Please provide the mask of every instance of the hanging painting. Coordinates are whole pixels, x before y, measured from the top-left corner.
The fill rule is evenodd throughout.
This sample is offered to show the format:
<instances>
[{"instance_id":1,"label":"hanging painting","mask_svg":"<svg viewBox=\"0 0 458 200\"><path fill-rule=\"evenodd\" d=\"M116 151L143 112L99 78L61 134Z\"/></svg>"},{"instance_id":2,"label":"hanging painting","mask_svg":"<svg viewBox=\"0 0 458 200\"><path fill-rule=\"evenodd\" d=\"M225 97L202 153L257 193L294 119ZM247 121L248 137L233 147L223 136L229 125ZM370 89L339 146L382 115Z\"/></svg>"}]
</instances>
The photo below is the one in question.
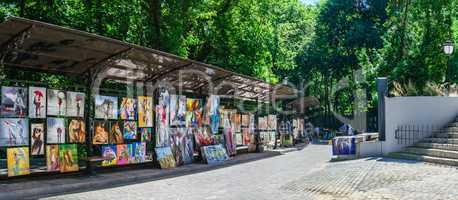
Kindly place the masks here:
<instances>
[{"instance_id":1,"label":"hanging painting","mask_svg":"<svg viewBox=\"0 0 458 200\"><path fill-rule=\"evenodd\" d=\"M60 172L72 172L77 171L79 170L78 159L77 145L75 144L61 144L63 145L59 145L60 163Z\"/></svg>"},{"instance_id":2,"label":"hanging painting","mask_svg":"<svg viewBox=\"0 0 458 200\"><path fill-rule=\"evenodd\" d=\"M135 163L144 163L146 160L146 143L140 142L142 143L136 142L138 143L133 143L133 148L130 154L132 155L134 161L132 162Z\"/></svg>"},{"instance_id":3,"label":"hanging painting","mask_svg":"<svg viewBox=\"0 0 458 200\"><path fill-rule=\"evenodd\" d=\"M46 102L47 104L46 97L46 88L36 87L29 87L29 117L32 118L45 118L46 116Z\"/></svg>"},{"instance_id":4,"label":"hanging painting","mask_svg":"<svg viewBox=\"0 0 458 200\"><path fill-rule=\"evenodd\" d=\"M238 133L241 132L241 115L237 113L236 112L235 110L231 116L231 123L233 127L233 131Z\"/></svg>"},{"instance_id":5,"label":"hanging painting","mask_svg":"<svg viewBox=\"0 0 458 200\"><path fill-rule=\"evenodd\" d=\"M266 129L271 130L276 130L277 128L277 116L275 115L268 115L267 118L267 124L268 128Z\"/></svg>"},{"instance_id":6,"label":"hanging painting","mask_svg":"<svg viewBox=\"0 0 458 200\"><path fill-rule=\"evenodd\" d=\"M153 127L153 108L152 97L143 96L139 96L138 99L138 117L139 127Z\"/></svg>"},{"instance_id":7,"label":"hanging painting","mask_svg":"<svg viewBox=\"0 0 458 200\"><path fill-rule=\"evenodd\" d=\"M236 145L239 146L243 145L243 137L242 133L235 133L235 137Z\"/></svg>"},{"instance_id":8,"label":"hanging painting","mask_svg":"<svg viewBox=\"0 0 458 200\"><path fill-rule=\"evenodd\" d=\"M92 140L92 144L108 144L109 130L109 122L105 121L95 121L94 124L94 128Z\"/></svg>"},{"instance_id":9,"label":"hanging painting","mask_svg":"<svg viewBox=\"0 0 458 200\"><path fill-rule=\"evenodd\" d=\"M129 164L129 152L126 144L120 144L122 145L117 145L117 162L116 160L117 165L124 165Z\"/></svg>"},{"instance_id":10,"label":"hanging painting","mask_svg":"<svg viewBox=\"0 0 458 200\"><path fill-rule=\"evenodd\" d=\"M28 121L27 119L15 118L1 118L0 121L0 147L11 146L25 146L29 144L29 132Z\"/></svg>"},{"instance_id":11,"label":"hanging painting","mask_svg":"<svg viewBox=\"0 0 458 200\"><path fill-rule=\"evenodd\" d=\"M123 131L124 123L122 122L116 121L114 122L110 122L110 126L111 128L109 134L109 143L112 144L120 144L124 143L124 136Z\"/></svg>"},{"instance_id":12,"label":"hanging painting","mask_svg":"<svg viewBox=\"0 0 458 200\"><path fill-rule=\"evenodd\" d=\"M8 177L26 175L30 174L29 152L29 147L18 147L16 148L8 148L7 151L7 159L8 173Z\"/></svg>"},{"instance_id":13,"label":"hanging painting","mask_svg":"<svg viewBox=\"0 0 458 200\"><path fill-rule=\"evenodd\" d=\"M246 145L244 146L250 145L251 139L250 129L248 128L244 128L242 129L243 139L243 145Z\"/></svg>"},{"instance_id":14,"label":"hanging painting","mask_svg":"<svg viewBox=\"0 0 458 200\"><path fill-rule=\"evenodd\" d=\"M32 123L31 126L30 131L31 129L31 155L43 155L44 153L44 123Z\"/></svg>"},{"instance_id":15,"label":"hanging painting","mask_svg":"<svg viewBox=\"0 0 458 200\"><path fill-rule=\"evenodd\" d=\"M81 144L86 142L86 128L85 123L83 120L71 119L69 123L68 133L69 143L79 143Z\"/></svg>"},{"instance_id":16,"label":"hanging painting","mask_svg":"<svg viewBox=\"0 0 458 200\"><path fill-rule=\"evenodd\" d=\"M161 147L159 148L155 148L157 159L159 162L162 169L174 168L176 165L174 157L170 147Z\"/></svg>"},{"instance_id":17,"label":"hanging painting","mask_svg":"<svg viewBox=\"0 0 458 200\"><path fill-rule=\"evenodd\" d=\"M65 139L66 132L65 119L61 118L47 118L47 144L60 144L65 143L66 140Z\"/></svg>"},{"instance_id":18,"label":"hanging painting","mask_svg":"<svg viewBox=\"0 0 458 200\"><path fill-rule=\"evenodd\" d=\"M185 131L187 131L183 128L173 128L172 130L171 128L171 133L170 137L171 143L171 149L174 156L175 157L176 165L179 166L184 164L183 158L184 144Z\"/></svg>"},{"instance_id":19,"label":"hanging painting","mask_svg":"<svg viewBox=\"0 0 458 200\"><path fill-rule=\"evenodd\" d=\"M59 156L60 158L59 149L59 145L47 145L46 148L47 167L47 171L51 172L54 171L60 171L60 163Z\"/></svg>"},{"instance_id":20,"label":"hanging painting","mask_svg":"<svg viewBox=\"0 0 458 200\"><path fill-rule=\"evenodd\" d=\"M242 117L242 127L249 127L250 121L250 115L246 114L243 114Z\"/></svg>"},{"instance_id":21,"label":"hanging painting","mask_svg":"<svg viewBox=\"0 0 458 200\"><path fill-rule=\"evenodd\" d=\"M48 104L47 110L47 114L53 116L65 116L66 112L67 100L65 91L57 90L52 90L48 89L47 92L47 106Z\"/></svg>"},{"instance_id":22,"label":"hanging painting","mask_svg":"<svg viewBox=\"0 0 458 200\"><path fill-rule=\"evenodd\" d=\"M164 106L162 105L157 105L156 108L157 132L157 137L156 146L159 147L163 147L168 146L170 145L169 136L169 128L167 122L167 114Z\"/></svg>"},{"instance_id":23,"label":"hanging painting","mask_svg":"<svg viewBox=\"0 0 458 200\"><path fill-rule=\"evenodd\" d=\"M213 136L209 127L205 127L201 129L194 129L194 134L196 142L196 148L199 148L203 146L210 145L214 143L213 138Z\"/></svg>"},{"instance_id":24,"label":"hanging painting","mask_svg":"<svg viewBox=\"0 0 458 200\"><path fill-rule=\"evenodd\" d=\"M1 104L1 116L6 117L24 117L26 116L27 108L27 88L19 87L7 87L3 86L1 89L2 93Z\"/></svg>"},{"instance_id":25,"label":"hanging painting","mask_svg":"<svg viewBox=\"0 0 458 200\"><path fill-rule=\"evenodd\" d=\"M223 146L220 144L218 145L214 145L202 147L202 152L204 159L207 163L208 164L217 164L228 160L229 158L227 153Z\"/></svg>"},{"instance_id":26,"label":"hanging painting","mask_svg":"<svg viewBox=\"0 0 458 200\"><path fill-rule=\"evenodd\" d=\"M152 134L152 128L140 128L141 140L141 142L151 142Z\"/></svg>"},{"instance_id":27,"label":"hanging painting","mask_svg":"<svg viewBox=\"0 0 458 200\"><path fill-rule=\"evenodd\" d=\"M136 121L125 121L124 124L124 139L137 139L137 125Z\"/></svg>"},{"instance_id":28,"label":"hanging painting","mask_svg":"<svg viewBox=\"0 0 458 200\"><path fill-rule=\"evenodd\" d=\"M128 161L130 164L134 164L138 162L135 159L135 152L136 144L134 143L128 143L130 144L126 144L128 153Z\"/></svg>"},{"instance_id":29,"label":"hanging painting","mask_svg":"<svg viewBox=\"0 0 458 200\"><path fill-rule=\"evenodd\" d=\"M178 102L178 96L176 95L170 95L169 111L170 113L170 125L175 126L177 125L177 120Z\"/></svg>"},{"instance_id":30,"label":"hanging painting","mask_svg":"<svg viewBox=\"0 0 458 200\"><path fill-rule=\"evenodd\" d=\"M102 155L105 160L103 161L102 162L102 166L111 166L116 165L117 157L117 150L116 145L107 145L102 147Z\"/></svg>"},{"instance_id":31,"label":"hanging painting","mask_svg":"<svg viewBox=\"0 0 458 200\"><path fill-rule=\"evenodd\" d=\"M233 131L232 128L231 124L229 120L229 118L226 118L224 130L224 135L227 152L227 154L232 156L236 154L236 145L234 139L235 136Z\"/></svg>"},{"instance_id":32,"label":"hanging painting","mask_svg":"<svg viewBox=\"0 0 458 200\"><path fill-rule=\"evenodd\" d=\"M118 99L117 97L105 96L97 95L95 99L95 118L102 119L116 119L118 118L118 114L117 110L118 106Z\"/></svg>"},{"instance_id":33,"label":"hanging painting","mask_svg":"<svg viewBox=\"0 0 458 200\"><path fill-rule=\"evenodd\" d=\"M85 96L85 94L80 92L67 92L67 113L66 113L68 117L84 117Z\"/></svg>"},{"instance_id":34,"label":"hanging painting","mask_svg":"<svg viewBox=\"0 0 458 200\"><path fill-rule=\"evenodd\" d=\"M185 126L186 124L186 96L181 95L179 96L178 97L178 107L176 119L176 124L174 125L181 126Z\"/></svg>"},{"instance_id":35,"label":"hanging painting","mask_svg":"<svg viewBox=\"0 0 458 200\"><path fill-rule=\"evenodd\" d=\"M133 98L131 98L123 97L121 101L120 112L120 118L124 120L135 120L136 109L137 105L136 100Z\"/></svg>"},{"instance_id":36,"label":"hanging painting","mask_svg":"<svg viewBox=\"0 0 458 200\"><path fill-rule=\"evenodd\" d=\"M210 126L211 130L213 134L217 134L218 132L220 121L220 115L219 108L220 100L219 96L214 95L210 95L208 99L205 112L206 112L205 117L205 124Z\"/></svg>"}]
</instances>

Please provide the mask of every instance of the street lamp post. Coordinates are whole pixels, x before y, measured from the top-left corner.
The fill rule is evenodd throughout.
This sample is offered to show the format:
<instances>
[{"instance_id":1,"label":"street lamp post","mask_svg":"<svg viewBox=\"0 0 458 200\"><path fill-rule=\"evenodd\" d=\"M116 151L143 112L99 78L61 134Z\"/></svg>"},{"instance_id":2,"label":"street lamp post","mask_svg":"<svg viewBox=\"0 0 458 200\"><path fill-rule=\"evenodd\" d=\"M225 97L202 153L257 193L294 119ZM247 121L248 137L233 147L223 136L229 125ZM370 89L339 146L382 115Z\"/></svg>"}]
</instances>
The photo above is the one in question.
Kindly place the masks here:
<instances>
[{"instance_id":1,"label":"street lamp post","mask_svg":"<svg viewBox=\"0 0 458 200\"><path fill-rule=\"evenodd\" d=\"M447 97L449 93L450 78L451 74L451 72L449 66L449 64L450 58L453 53L454 49L454 45L452 41L451 40L447 40L443 45L443 49L444 53L448 56L447 59L446 77L445 78L447 92L446 90Z\"/></svg>"}]
</instances>

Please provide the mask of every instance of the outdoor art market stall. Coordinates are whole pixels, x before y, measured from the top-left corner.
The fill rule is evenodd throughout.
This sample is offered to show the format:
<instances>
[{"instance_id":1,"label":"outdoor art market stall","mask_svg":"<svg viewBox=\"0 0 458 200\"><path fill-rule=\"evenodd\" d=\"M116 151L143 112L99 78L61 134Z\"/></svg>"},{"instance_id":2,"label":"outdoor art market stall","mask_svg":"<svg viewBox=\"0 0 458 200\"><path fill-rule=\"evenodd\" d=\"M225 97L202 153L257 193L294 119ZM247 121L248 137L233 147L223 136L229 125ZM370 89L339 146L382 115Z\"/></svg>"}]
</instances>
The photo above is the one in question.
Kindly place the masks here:
<instances>
[{"instance_id":1,"label":"outdoor art market stall","mask_svg":"<svg viewBox=\"0 0 458 200\"><path fill-rule=\"evenodd\" d=\"M263 81L231 72L217 67L147 48L84 32L26 19L12 17L0 25L1 63L6 74L1 83L0 137L0 178L8 178L32 174L58 174L86 170L92 173L93 167L102 168L118 167L123 165L154 166L169 168L192 163L198 158L209 164L221 162L236 154L237 146L249 146L256 151L258 143L256 113L241 113L236 110L219 106L222 99L233 98L258 102L269 102L274 86ZM289 95L295 91L285 86L276 87L276 94ZM68 84L55 84L49 77L54 77ZM267 127L269 131L277 128ZM9 74L17 75L14 79Z\"/></svg>"}]
</instances>

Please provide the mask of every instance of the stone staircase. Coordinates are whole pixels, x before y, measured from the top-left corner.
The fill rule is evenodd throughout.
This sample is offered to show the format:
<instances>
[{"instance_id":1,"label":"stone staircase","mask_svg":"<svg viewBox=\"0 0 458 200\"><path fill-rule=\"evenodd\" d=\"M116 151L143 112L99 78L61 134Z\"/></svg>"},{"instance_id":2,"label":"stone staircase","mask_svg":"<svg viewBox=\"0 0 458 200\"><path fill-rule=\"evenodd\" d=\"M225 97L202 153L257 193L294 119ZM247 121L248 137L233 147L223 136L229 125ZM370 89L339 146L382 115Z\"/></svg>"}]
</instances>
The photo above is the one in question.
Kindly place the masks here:
<instances>
[{"instance_id":1,"label":"stone staircase","mask_svg":"<svg viewBox=\"0 0 458 200\"><path fill-rule=\"evenodd\" d=\"M448 124L447 126L437 130L433 130L432 136L425 138L421 140L417 143L412 146L407 147L402 151L389 154L390 157L397 158L421 161L454 166L458 166L458 116L454 122Z\"/></svg>"}]
</instances>

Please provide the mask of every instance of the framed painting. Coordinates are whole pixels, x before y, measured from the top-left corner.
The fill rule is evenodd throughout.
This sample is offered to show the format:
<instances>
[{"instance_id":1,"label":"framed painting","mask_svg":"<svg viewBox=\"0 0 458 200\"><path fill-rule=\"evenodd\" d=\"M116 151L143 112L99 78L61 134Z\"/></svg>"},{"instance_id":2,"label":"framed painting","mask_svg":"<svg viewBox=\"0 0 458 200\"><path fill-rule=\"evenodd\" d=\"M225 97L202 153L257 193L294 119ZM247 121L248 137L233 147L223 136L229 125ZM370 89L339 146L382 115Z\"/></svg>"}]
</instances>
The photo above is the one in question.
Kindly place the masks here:
<instances>
[{"instance_id":1,"label":"framed painting","mask_svg":"<svg viewBox=\"0 0 458 200\"><path fill-rule=\"evenodd\" d=\"M84 117L85 95L84 93L78 92L67 92L67 113L66 113L68 117Z\"/></svg>"},{"instance_id":2,"label":"framed painting","mask_svg":"<svg viewBox=\"0 0 458 200\"><path fill-rule=\"evenodd\" d=\"M157 147L162 147L169 146L170 143L169 138L169 133L170 129L168 123L167 111L163 105L157 105L156 108L157 131L156 144Z\"/></svg>"},{"instance_id":3,"label":"framed painting","mask_svg":"<svg viewBox=\"0 0 458 200\"><path fill-rule=\"evenodd\" d=\"M100 119L118 119L118 98L116 97L97 95L96 94L95 101L95 118Z\"/></svg>"},{"instance_id":4,"label":"framed painting","mask_svg":"<svg viewBox=\"0 0 458 200\"><path fill-rule=\"evenodd\" d=\"M188 98L187 101L187 108L186 121L187 127L192 128L201 128L202 126L202 117L203 119L202 112L202 101L199 99L192 99Z\"/></svg>"},{"instance_id":5,"label":"framed painting","mask_svg":"<svg viewBox=\"0 0 458 200\"><path fill-rule=\"evenodd\" d=\"M126 144L119 144L121 145L117 145L117 162L116 160L117 165L125 165L129 164L129 152Z\"/></svg>"},{"instance_id":6,"label":"framed painting","mask_svg":"<svg viewBox=\"0 0 458 200\"><path fill-rule=\"evenodd\" d=\"M46 111L47 97L46 99L47 93L46 88L38 87L29 87L29 101L28 99L29 105L29 117L32 118L46 118Z\"/></svg>"},{"instance_id":7,"label":"framed painting","mask_svg":"<svg viewBox=\"0 0 458 200\"><path fill-rule=\"evenodd\" d=\"M151 142L152 136L152 128L140 128L141 142Z\"/></svg>"},{"instance_id":8,"label":"framed painting","mask_svg":"<svg viewBox=\"0 0 458 200\"><path fill-rule=\"evenodd\" d=\"M44 131L44 127L45 127L44 123L31 123L31 129L30 127L31 135L31 155L44 155Z\"/></svg>"},{"instance_id":9,"label":"framed painting","mask_svg":"<svg viewBox=\"0 0 458 200\"><path fill-rule=\"evenodd\" d=\"M63 145L59 145L60 165L60 172L72 172L77 171L79 170L78 159L77 145L75 144L61 144Z\"/></svg>"},{"instance_id":10,"label":"framed painting","mask_svg":"<svg viewBox=\"0 0 458 200\"><path fill-rule=\"evenodd\" d=\"M92 144L108 144L109 131L109 127L110 125L108 121L95 121L94 124L94 128L92 140Z\"/></svg>"},{"instance_id":11,"label":"framed painting","mask_svg":"<svg viewBox=\"0 0 458 200\"><path fill-rule=\"evenodd\" d=\"M138 122L139 127L153 127L153 108L152 97L143 96L139 96L138 99Z\"/></svg>"},{"instance_id":12,"label":"framed painting","mask_svg":"<svg viewBox=\"0 0 458 200\"><path fill-rule=\"evenodd\" d=\"M0 147L13 146L27 146L29 143L29 134L28 119L16 118L1 118L0 121Z\"/></svg>"},{"instance_id":13,"label":"framed painting","mask_svg":"<svg viewBox=\"0 0 458 200\"><path fill-rule=\"evenodd\" d=\"M136 142L138 143L134 143L134 145L135 147L133 152L132 152L136 164L137 163L142 163L146 162L146 143L142 142Z\"/></svg>"},{"instance_id":14,"label":"framed painting","mask_svg":"<svg viewBox=\"0 0 458 200\"><path fill-rule=\"evenodd\" d=\"M68 133L69 143L78 143L82 144L86 142L86 126L84 120L76 119L71 119L68 126Z\"/></svg>"},{"instance_id":15,"label":"framed painting","mask_svg":"<svg viewBox=\"0 0 458 200\"><path fill-rule=\"evenodd\" d=\"M111 126L109 137L109 143L112 144L120 144L124 143L124 133L123 135L124 122L114 121L116 122L110 122L110 128Z\"/></svg>"},{"instance_id":16,"label":"framed painting","mask_svg":"<svg viewBox=\"0 0 458 200\"><path fill-rule=\"evenodd\" d=\"M62 144L66 142L65 135L66 137L66 132L65 119L63 118L47 118L47 144Z\"/></svg>"},{"instance_id":17,"label":"framed painting","mask_svg":"<svg viewBox=\"0 0 458 200\"><path fill-rule=\"evenodd\" d=\"M60 162L59 145L47 145L46 148L46 155L47 167L47 171L51 172L56 171L60 171Z\"/></svg>"},{"instance_id":18,"label":"framed painting","mask_svg":"<svg viewBox=\"0 0 458 200\"><path fill-rule=\"evenodd\" d=\"M163 169L173 168L177 166L176 165L174 157L172 151L170 147L162 147L158 148L155 148L157 159L158 160L161 167Z\"/></svg>"},{"instance_id":19,"label":"framed painting","mask_svg":"<svg viewBox=\"0 0 458 200\"><path fill-rule=\"evenodd\" d=\"M120 118L124 120L135 120L136 114L136 110L137 106L136 99L132 98L123 97L121 100L120 111Z\"/></svg>"},{"instance_id":20,"label":"framed painting","mask_svg":"<svg viewBox=\"0 0 458 200\"><path fill-rule=\"evenodd\" d=\"M137 139L137 122L135 121L125 121L124 124L124 133L123 135L124 139Z\"/></svg>"},{"instance_id":21,"label":"framed painting","mask_svg":"<svg viewBox=\"0 0 458 200\"><path fill-rule=\"evenodd\" d=\"M26 175L30 174L29 152L29 147L18 147L16 148L8 148L7 151L7 159L8 173L8 177Z\"/></svg>"},{"instance_id":22,"label":"framed painting","mask_svg":"<svg viewBox=\"0 0 458 200\"><path fill-rule=\"evenodd\" d=\"M66 115L67 97L66 92L61 90L56 90L48 89L47 92L47 114L53 116L64 116Z\"/></svg>"},{"instance_id":23,"label":"framed painting","mask_svg":"<svg viewBox=\"0 0 458 200\"><path fill-rule=\"evenodd\" d=\"M27 112L27 88L19 87L8 87L2 86L1 89L2 94L1 103L1 108L0 112L1 116L6 117L25 117Z\"/></svg>"},{"instance_id":24,"label":"framed painting","mask_svg":"<svg viewBox=\"0 0 458 200\"><path fill-rule=\"evenodd\" d=\"M107 145L102 147L102 155L105 159L106 160L102 161L102 166L112 166L117 164L117 150L116 145Z\"/></svg>"},{"instance_id":25,"label":"framed painting","mask_svg":"<svg viewBox=\"0 0 458 200\"><path fill-rule=\"evenodd\" d=\"M236 133L235 136L236 145L239 146L243 145L243 137L242 133Z\"/></svg>"}]
</instances>

